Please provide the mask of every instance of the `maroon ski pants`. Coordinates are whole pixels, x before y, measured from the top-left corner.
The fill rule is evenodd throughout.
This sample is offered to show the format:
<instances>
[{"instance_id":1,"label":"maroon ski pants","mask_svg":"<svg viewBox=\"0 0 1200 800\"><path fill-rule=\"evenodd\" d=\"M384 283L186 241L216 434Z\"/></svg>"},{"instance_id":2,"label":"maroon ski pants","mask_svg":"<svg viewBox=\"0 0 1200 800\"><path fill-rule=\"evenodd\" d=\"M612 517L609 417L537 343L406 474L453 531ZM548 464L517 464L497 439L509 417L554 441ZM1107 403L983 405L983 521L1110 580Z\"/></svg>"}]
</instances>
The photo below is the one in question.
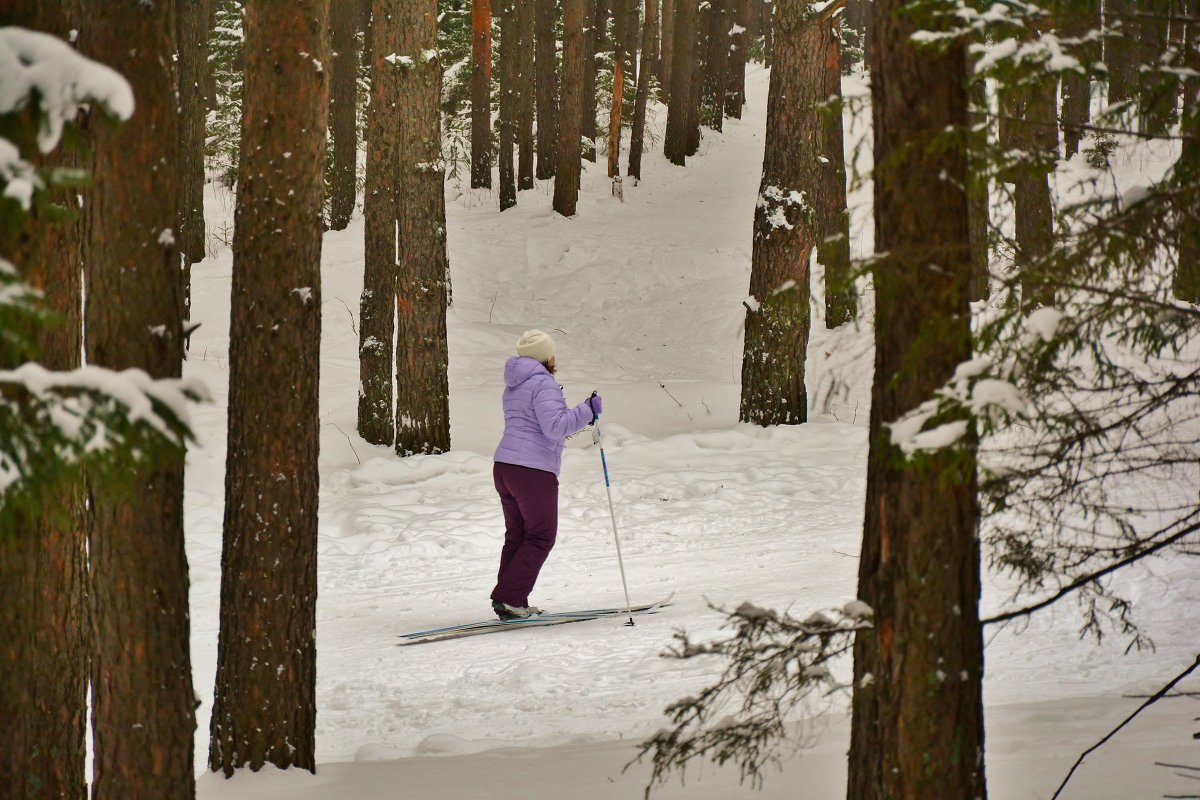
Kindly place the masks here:
<instances>
[{"instance_id":1,"label":"maroon ski pants","mask_svg":"<svg viewBox=\"0 0 1200 800\"><path fill-rule=\"evenodd\" d=\"M541 568L556 541L558 514L558 477L550 472L496 461L493 472L495 486L501 501L506 529L496 587L491 594L491 599L516 607L529 606L529 595L535 584Z\"/></svg>"}]
</instances>

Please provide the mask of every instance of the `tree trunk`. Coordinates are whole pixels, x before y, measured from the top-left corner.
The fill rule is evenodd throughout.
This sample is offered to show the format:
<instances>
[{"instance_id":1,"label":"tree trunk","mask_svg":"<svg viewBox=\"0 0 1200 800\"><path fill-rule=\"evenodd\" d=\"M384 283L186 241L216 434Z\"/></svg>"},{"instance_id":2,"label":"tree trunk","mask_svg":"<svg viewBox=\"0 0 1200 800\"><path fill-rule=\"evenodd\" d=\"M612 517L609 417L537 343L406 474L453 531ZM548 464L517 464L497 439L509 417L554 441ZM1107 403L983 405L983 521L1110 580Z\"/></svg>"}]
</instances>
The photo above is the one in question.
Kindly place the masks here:
<instances>
[{"instance_id":1,"label":"tree trunk","mask_svg":"<svg viewBox=\"0 0 1200 800\"><path fill-rule=\"evenodd\" d=\"M812 197L817 211L817 225L820 241L817 260L824 267L825 303L825 324L830 330L853 320L857 313L857 302L851 267L848 202L847 198L841 84L841 38L838 18L834 17L825 27L820 44L824 51L823 100L834 104L820 111L822 130L821 155L814 167L817 183Z\"/></svg>"},{"instance_id":2,"label":"tree trunk","mask_svg":"<svg viewBox=\"0 0 1200 800\"><path fill-rule=\"evenodd\" d=\"M969 305L969 239L967 199L961 188L967 176L967 154L957 138L946 142L945 130L968 125L965 43L962 39L935 49L911 42L915 28L936 29L947 22L905 13L903 0L875 0L871 46L875 178L876 262L874 267L876 360L872 396L864 533L859 568L859 598L874 610L873 628L857 635L854 650L854 685L848 800L952 797L985 799L982 692L983 646L978 613L980 570L973 435L969 423L965 443L958 452L923 455L919 466L903 460L886 425L931 397L971 355Z\"/></svg>"},{"instance_id":3,"label":"tree trunk","mask_svg":"<svg viewBox=\"0 0 1200 800\"><path fill-rule=\"evenodd\" d=\"M764 44L764 57L766 66L771 66L773 62L774 42L773 23L774 11L774 3L770 0L762 0L761 4Z\"/></svg>"},{"instance_id":4,"label":"tree trunk","mask_svg":"<svg viewBox=\"0 0 1200 800\"><path fill-rule=\"evenodd\" d=\"M707 43L703 81L703 102L702 120L717 131L722 131L726 89L729 81L727 71L731 26L729 10L730 0L708 0L709 8Z\"/></svg>"},{"instance_id":5,"label":"tree trunk","mask_svg":"<svg viewBox=\"0 0 1200 800\"><path fill-rule=\"evenodd\" d=\"M711 25L711 4L702 1L697 11L695 26L692 30L693 37L693 64L688 73L690 77L687 141L685 152L688 157L698 152L701 140L700 128L703 118L702 112L703 104L703 85L707 69L706 65L708 36Z\"/></svg>"},{"instance_id":6,"label":"tree trunk","mask_svg":"<svg viewBox=\"0 0 1200 800\"><path fill-rule=\"evenodd\" d=\"M844 23L843 30L849 28L851 32L848 38L853 46L844 49L842 61L843 72L849 72L851 65L858 61L865 61L865 55L868 45L868 34L872 11L871 0L847 0L845 6ZM847 57L851 53L855 53L855 57Z\"/></svg>"},{"instance_id":7,"label":"tree trunk","mask_svg":"<svg viewBox=\"0 0 1200 800\"><path fill-rule=\"evenodd\" d=\"M63 798L86 800L85 745L90 643L87 613L84 488L80 481L67 481L57 508L26 519L18 518L12 529L0 532L0 721L0 784L12 798ZM84 230L81 222L70 218L56 223L38 218L35 209L26 259L12 257L25 282L42 292L45 305L60 318L61 325L43 327L39 339L40 363L50 370L68 370L80 367L82 340L82 250ZM66 38L82 17L75 0L30 0L9 6L6 22ZM46 167L86 168L84 156L60 149L46 156ZM52 197L59 207L73 208L76 195L87 191L69 187Z\"/></svg>"},{"instance_id":8,"label":"tree trunk","mask_svg":"<svg viewBox=\"0 0 1200 800\"><path fill-rule=\"evenodd\" d=\"M128 485L137 487L136 497L92 489L89 529L91 584L96 638L92 677L93 728L94 732L92 796L95 800L194 797L195 698L191 678L186 559L183 532L183 457L153 467L131 466ZM130 81L137 101L136 115L124 126L91 125L94 165L85 260L87 295L85 318L87 362L112 369L140 368L156 379L181 375L183 303L179 252L172 231L177 225L180 124L174 63L175 14L171 4L110 0L88 4L86 54L114 68Z\"/></svg>"},{"instance_id":9,"label":"tree trunk","mask_svg":"<svg viewBox=\"0 0 1200 800\"><path fill-rule=\"evenodd\" d=\"M514 80L516 95L516 126L518 153L517 188L522 191L534 188L534 98L536 92L534 70L534 0L513 0L514 20L518 42L515 61L516 73Z\"/></svg>"},{"instance_id":10,"label":"tree trunk","mask_svg":"<svg viewBox=\"0 0 1200 800\"><path fill-rule=\"evenodd\" d=\"M1083 127L1090 122L1091 86L1090 77L1069 70L1062 75L1061 125L1066 158L1071 159L1079 150L1079 145L1083 135ZM1063 38L1079 38L1091 31L1099 30L1101 26L1100 3L1096 0L1093 8L1086 10L1076 7L1061 11L1056 17ZM1100 54L1098 46L1091 44L1084 44L1076 47L1073 52L1084 62L1098 62Z\"/></svg>"},{"instance_id":11,"label":"tree trunk","mask_svg":"<svg viewBox=\"0 0 1200 800\"><path fill-rule=\"evenodd\" d=\"M1137 0L1104 0L1104 26L1106 34L1104 45L1104 61L1108 70L1108 86L1107 103L1112 105L1132 99L1137 92L1138 80L1135 6Z\"/></svg>"},{"instance_id":12,"label":"tree trunk","mask_svg":"<svg viewBox=\"0 0 1200 800\"><path fill-rule=\"evenodd\" d=\"M332 78L330 90L329 124L333 147L330 175L330 229L343 231L349 224L356 203L358 139L357 106L359 59L357 33L363 26L359 17L360 3L356 0L331 6L330 18L332 42Z\"/></svg>"},{"instance_id":13,"label":"tree trunk","mask_svg":"<svg viewBox=\"0 0 1200 800\"><path fill-rule=\"evenodd\" d=\"M990 201L988 180L986 174L987 129L989 117L987 92L985 83L982 79L971 82L969 99L970 107L970 121L972 129L983 128L974 133L968 156L971 169L967 183L971 276L969 287L969 299L975 301L986 300L990 294L989 250L988 236L990 224ZM979 164L971 163L979 158ZM973 72L969 65L968 73Z\"/></svg>"},{"instance_id":14,"label":"tree trunk","mask_svg":"<svg viewBox=\"0 0 1200 800\"><path fill-rule=\"evenodd\" d=\"M807 421L805 361L810 329L810 257L823 238L819 216L830 209L827 181L822 181L821 165L815 155L829 145L820 106L826 100L825 58L812 55L825 53L830 36L829 13L810 17L806 0L782 0L779 6L776 63L770 78L762 176L755 211L750 293L752 306L746 314L740 420L761 425L798 424Z\"/></svg>"},{"instance_id":15,"label":"tree trunk","mask_svg":"<svg viewBox=\"0 0 1200 800\"><path fill-rule=\"evenodd\" d=\"M399 218L399 274L396 287L397 317L396 385L396 452L400 455L444 453L450 449L450 431L446 316L449 288L443 172L441 166L440 111L442 64L426 54L437 52L437 0L401 0L400 53L411 57L416 67L402 71L399 98L401 121L398 167L400 175ZM505 27L502 60L509 59L509 27ZM503 19L506 26L515 18L510 14Z\"/></svg>"},{"instance_id":16,"label":"tree trunk","mask_svg":"<svg viewBox=\"0 0 1200 800\"><path fill-rule=\"evenodd\" d=\"M1200 305L1200 226L1184 221L1178 228L1178 262L1173 279L1173 293L1178 300ZM1200 95L1200 78L1190 77L1184 80L1182 120L1181 131L1184 135L1177 170L1186 171L1193 179L1200 174L1200 142L1196 141L1200 133L1197 100ZM1195 20L1200 11L1200 1L1190 0L1184 13L1193 19L1187 24L1184 65L1191 70L1193 77L1200 74L1200 21Z\"/></svg>"},{"instance_id":17,"label":"tree trunk","mask_svg":"<svg viewBox=\"0 0 1200 800\"><path fill-rule=\"evenodd\" d=\"M1173 121L1179 86L1175 80L1161 73L1157 67L1169 44L1168 38L1170 9L1169 4L1161 1L1152 5L1155 9L1136 18L1136 62L1139 103L1139 127L1142 132L1158 135L1165 134Z\"/></svg>"},{"instance_id":18,"label":"tree trunk","mask_svg":"<svg viewBox=\"0 0 1200 800\"><path fill-rule=\"evenodd\" d=\"M358 403L358 432L368 443L392 445L395 440L393 384L393 352L396 278L399 255L397 248L399 127L399 89L400 69L387 57L399 50L399 34L393 0L375 0L372 24L368 31L373 60L368 124L364 203L364 284L360 302L359 332L360 388Z\"/></svg>"},{"instance_id":19,"label":"tree trunk","mask_svg":"<svg viewBox=\"0 0 1200 800\"><path fill-rule=\"evenodd\" d=\"M266 0L247 0L243 17L246 65L234 243L231 316L229 419L218 657L208 765L228 776L244 766L257 771L267 764L315 770L315 717L319 412L318 390L321 319L321 220L329 85L321 64L329 64L328 0L300 0L286 5Z\"/></svg>"},{"instance_id":20,"label":"tree trunk","mask_svg":"<svg viewBox=\"0 0 1200 800\"><path fill-rule=\"evenodd\" d=\"M204 158L207 110L203 99L208 70L208 43L211 0L176 0L177 70L179 85L180 137L179 150L179 247L182 258L183 312L184 319L191 319L191 264L204 260L206 253L204 206Z\"/></svg>"},{"instance_id":21,"label":"tree trunk","mask_svg":"<svg viewBox=\"0 0 1200 800\"><path fill-rule=\"evenodd\" d=\"M669 100L672 83L672 75L674 52L675 9L675 0L662 0L660 19L661 23L660 49L658 56L658 70L660 94L664 100Z\"/></svg>"},{"instance_id":22,"label":"tree trunk","mask_svg":"<svg viewBox=\"0 0 1200 800\"><path fill-rule=\"evenodd\" d=\"M641 179L641 165L651 74L654 70L657 58L656 45L659 25L657 0L647 0L645 21L643 26L641 56L637 79L637 85L628 164L628 174L637 180Z\"/></svg>"},{"instance_id":23,"label":"tree trunk","mask_svg":"<svg viewBox=\"0 0 1200 800\"><path fill-rule=\"evenodd\" d=\"M740 119L745 101L745 78L750 41L749 30L751 23L751 5L754 0L735 0L736 16L730 34L729 60L727 68L728 80L725 97L725 114L733 118Z\"/></svg>"},{"instance_id":24,"label":"tree trunk","mask_svg":"<svg viewBox=\"0 0 1200 800\"><path fill-rule=\"evenodd\" d=\"M596 87L597 67L596 58L606 38L605 31L607 20L607 0L586 0L584 17L586 21L583 36L583 54L582 58L584 73L582 93L581 129L582 145L582 157L594 164L597 160L597 125L596 121L598 104Z\"/></svg>"},{"instance_id":25,"label":"tree trunk","mask_svg":"<svg viewBox=\"0 0 1200 800\"><path fill-rule=\"evenodd\" d=\"M555 27L557 5L556 0L536 0L536 19L535 23L537 147L536 177L540 180L553 178L556 166L557 118L558 113L557 98L556 46Z\"/></svg>"},{"instance_id":26,"label":"tree trunk","mask_svg":"<svg viewBox=\"0 0 1200 800\"><path fill-rule=\"evenodd\" d=\"M472 151L471 188L491 188L491 159L492 129L491 114L492 12L490 0L472 0Z\"/></svg>"},{"instance_id":27,"label":"tree trunk","mask_svg":"<svg viewBox=\"0 0 1200 800\"><path fill-rule=\"evenodd\" d=\"M519 0L500 0L496 12L500 20L501 34L499 61L499 129L498 133L499 187L499 207L503 211L516 205L516 178L513 149L516 142L517 124L517 104L518 98L515 87L520 39L515 4Z\"/></svg>"},{"instance_id":28,"label":"tree trunk","mask_svg":"<svg viewBox=\"0 0 1200 800\"><path fill-rule=\"evenodd\" d=\"M619 156L620 152L624 79L623 52L619 45L614 55L613 87L610 112L607 149L607 173L610 178L620 178Z\"/></svg>"},{"instance_id":29,"label":"tree trunk","mask_svg":"<svg viewBox=\"0 0 1200 800\"><path fill-rule=\"evenodd\" d=\"M558 164L555 177L553 208L559 214L569 217L575 215L581 174L580 153L580 140L581 120L585 110L581 102L581 92L584 76L583 54L584 0L563 0L564 35L563 52L563 70L560 100L560 137L558 147Z\"/></svg>"},{"instance_id":30,"label":"tree trunk","mask_svg":"<svg viewBox=\"0 0 1200 800\"><path fill-rule=\"evenodd\" d=\"M683 166L686 162L690 116L692 75L695 70L694 56L697 3L693 0L675 0L674 51L671 68L672 78L663 153L671 163Z\"/></svg>"}]
</instances>

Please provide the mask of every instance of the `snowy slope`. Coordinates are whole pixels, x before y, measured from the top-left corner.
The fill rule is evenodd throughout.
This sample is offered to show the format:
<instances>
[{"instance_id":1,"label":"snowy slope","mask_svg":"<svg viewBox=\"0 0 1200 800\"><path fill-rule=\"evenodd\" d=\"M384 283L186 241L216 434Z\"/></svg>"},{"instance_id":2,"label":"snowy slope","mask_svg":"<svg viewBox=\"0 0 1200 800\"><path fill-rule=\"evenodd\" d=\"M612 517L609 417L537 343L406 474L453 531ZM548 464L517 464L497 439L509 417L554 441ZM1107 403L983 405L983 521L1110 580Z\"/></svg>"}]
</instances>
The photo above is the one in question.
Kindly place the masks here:
<instances>
[{"instance_id":1,"label":"snowy slope","mask_svg":"<svg viewBox=\"0 0 1200 800\"><path fill-rule=\"evenodd\" d=\"M318 617L318 776L270 773L200 781L202 798L335 797L405 797L638 797L646 772L619 775L634 741L663 725L662 707L708 681L717 665L659 658L677 627L699 635L718 633L721 618L707 606L746 601L801 611L840 604L853 597L862 509L872 348L870 328L827 333L817 322L809 355L813 423L768 431L736 423L743 309L748 284L751 222L762 157L767 72L751 69L746 117L706 136L700 154L681 169L661 158L662 116L650 124L654 138L642 186L626 186L624 205L611 198L602 166L586 173L577 217L567 221L550 212L550 182L520 194L518 207L500 214L491 192L450 192L448 222L454 301L449 322L453 453L401 460L355 436L358 295L361 288L362 219L325 239L323 289L320 595ZM674 606L629 628L611 620L397 649L396 633L485 618L504 527L491 483L491 452L501 432L500 371L518 333L533 326L554 332L568 402L598 388L605 398L605 439L630 589L636 601L676 594ZM1120 648L1076 641L1070 608L1036 619L1020 637L1005 629L989 645L987 690L995 798L1047 796L1074 755L1129 708L1121 691L1150 688L1191 660L1200 613L1200 580L1160 561L1134 576L1159 653L1123 657ZM223 247L194 271L197 331L186 373L205 379L218 402L196 412L203 447L190 453L186 502L196 688L202 699L196 763L204 765L216 650L227 383L230 252ZM531 601L552 610L621 603L621 589L598 456L586 434L569 441L561 481L560 537ZM762 797L841 795L847 728L843 698L832 698L802 730L815 749L798 756ZM1145 748L1117 769L1124 783L1096 771L1085 797L1129 797L1130 786L1168 786L1151 761L1186 759L1186 709L1171 707L1171 725L1154 725L1131 738ZM696 770L687 797L760 796L706 767ZM852 240L857 256L873 246L864 208L870 186L856 195ZM210 225L219 230L232 217L228 194L209 197ZM990 589L990 608L1004 600L1002 590Z\"/></svg>"}]
</instances>

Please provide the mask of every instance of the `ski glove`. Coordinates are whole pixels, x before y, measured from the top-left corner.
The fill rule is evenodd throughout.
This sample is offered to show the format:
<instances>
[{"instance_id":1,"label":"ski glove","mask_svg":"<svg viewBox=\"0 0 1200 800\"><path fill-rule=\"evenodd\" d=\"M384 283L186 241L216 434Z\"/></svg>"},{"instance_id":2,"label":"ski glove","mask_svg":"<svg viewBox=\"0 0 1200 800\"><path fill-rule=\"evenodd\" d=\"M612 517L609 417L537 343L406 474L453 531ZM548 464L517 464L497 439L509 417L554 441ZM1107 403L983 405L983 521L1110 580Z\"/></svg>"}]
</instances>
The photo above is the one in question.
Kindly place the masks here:
<instances>
[{"instance_id":1,"label":"ski glove","mask_svg":"<svg viewBox=\"0 0 1200 800\"><path fill-rule=\"evenodd\" d=\"M594 418L598 417L602 412L602 402L601 398L598 394L594 393L588 400Z\"/></svg>"}]
</instances>

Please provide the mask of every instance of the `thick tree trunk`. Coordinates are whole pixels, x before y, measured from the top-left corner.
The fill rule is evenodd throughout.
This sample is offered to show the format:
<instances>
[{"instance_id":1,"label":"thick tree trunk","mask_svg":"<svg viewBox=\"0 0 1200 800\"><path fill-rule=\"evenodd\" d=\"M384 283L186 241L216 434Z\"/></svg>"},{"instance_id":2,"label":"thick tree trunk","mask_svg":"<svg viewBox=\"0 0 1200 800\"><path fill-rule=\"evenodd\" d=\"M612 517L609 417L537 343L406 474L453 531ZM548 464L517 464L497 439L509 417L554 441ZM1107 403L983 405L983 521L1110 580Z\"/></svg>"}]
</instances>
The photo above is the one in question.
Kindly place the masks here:
<instances>
[{"instance_id":1,"label":"thick tree trunk","mask_svg":"<svg viewBox=\"0 0 1200 800\"><path fill-rule=\"evenodd\" d=\"M727 71L730 43L731 15L729 14L730 0L709 0L707 45L703 83L703 102L702 120L717 131L723 131L726 89L729 81Z\"/></svg>"},{"instance_id":2,"label":"thick tree trunk","mask_svg":"<svg viewBox=\"0 0 1200 800\"><path fill-rule=\"evenodd\" d=\"M834 108L821 109L822 138L821 153L814 168L817 181L812 200L817 211L817 225L820 241L817 260L824 267L825 305L825 325L831 329L853 320L857 313L857 302L851 267L848 202L847 198L843 122L841 106L841 55L839 21L835 16L822 32L821 45L824 51L823 88L824 101L836 104Z\"/></svg>"},{"instance_id":3,"label":"thick tree trunk","mask_svg":"<svg viewBox=\"0 0 1200 800\"><path fill-rule=\"evenodd\" d=\"M660 94L664 100L669 100L672 83L672 75L674 52L675 9L675 0L662 0L660 17L661 23L661 32L658 59L658 73L660 89Z\"/></svg>"},{"instance_id":4,"label":"thick tree trunk","mask_svg":"<svg viewBox=\"0 0 1200 800\"><path fill-rule=\"evenodd\" d=\"M637 85L628 164L628 174L637 180L641 179L641 163L644 144L646 117L651 75L654 70L657 58L656 45L659 25L657 0L647 0L645 21L643 26L641 56L637 79Z\"/></svg>"},{"instance_id":5,"label":"thick tree trunk","mask_svg":"<svg viewBox=\"0 0 1200 800\"><path fill-rule=\"evenodd\" d=\"M449 292L444 183L441 162L440 106L442 65L432 54L437 48L437 0L401 0L400 53L411 57L416 67L402 72L399 99L401 122L398 167L400 173L399 220L399 274L396 287L397 313L397 352L396 452L400 455L444 453L450 449L450 431L446 316ZM503 59L508 59L509 29L505 28ZM509 25L513 15L505 15L504 24Z\"/></svg>"},{"instance_id":6,"label":"thick tree trunk","mask_svg":"<svg viewBox=\"0 0 1200 800\"><path fill-rule=\"evenodd\" d=\"M693 73L695 69L695 42L696 18L698 7L695 0L675 0L674 51L672 62L672 80L663 153L670 162L681 166L685 165L688 152L688 139L691 108L691 90Z\"/></svg>"},{"instance_id":7,"label":"thick tree trunk","mask_svg":"<svg viewBox=\"0 0 1200 800\"><path fill-rule=\"evenodd\" d=\"M607 173L610 178L620 177L619 161L621 136L624 80L623 52L619 46L614 55L614 76L609 121L607 149Z\"/></svg>"},{"instance_id":8,"label":"thick tree trunk","mask_svg":"<svg viewBox=\"0 0 1200 800\"><path fill-rule=\"evenodd\" d=\"M397 248L399 123L399 88L400 70L386 56L397 52L399 41L398 19L394 9L394 0L375 0L373 19L368 35L373 58L367 141L366 184L364 198L364 284L360 302L359 335L360 385L358 403L358 433L372 444L394 444L395 438L393 383L393 352L396 278L399 255Z\"/></svg>"},{"instance_id":9,"label":"thick tree trunk","mask_svg":"<svg viewBox=\"0 0 1200 800\"><path fill-rule=\"evenodd\" d=\"M914 28L936 29L940 21L905 13L903 0L875 0L872 38L876 245L876 359L872 398L864 534L859 569L859 598L874 610L873 629L858 633L854 649L854 688L848 795L849 800L896 798L985 798L982 695L983 651L978 612L980 569L974 450L969 422L964 445L956 452L926 455L919 466L903 460L886 425L931 397L971 355L969 300L969 243L965 148L945 141L945 130L968 125L965 43L960 40L944 48L921 47L912 42Z\"/></svg>"},{"instance_id":10,"label":"thick tree trunk","mask_svg":"<svg viewBox=\"0 0 1200 800\"><path fill-rule=\"evenodd\" d=\"M730 35L729 59L727 67L728 79L725 97L725 115L740 120L745 102L745 77L748 60L750 40L749 31L751 23L751 9L753 0L734 0L736 12Z\"/></svg>"},{"instance_id":11,"label":"thick tree trunk","mask_svg":"<svg viewBox=\"0 0 1200 800\"><path fill-rule=\"evenodd\" d=\"M1200 305L1200 225L1186 222L1179 225L1178 260L1173 281L1173 293L1178 300ZM1176 169L1188 171L1193 177L1200 175L1200 143L1197 139L1200 134L1200 111L1197 107L1197 99L1200 95L1200 78L1190 77L1184 81L1182 120L1182 131L1184 135L1179 162ZM1200 0L1189 0L1184 14L1192 18L1186 28L1185 65L1192 70L1193 77L1200 74L1200 21L1195 20L1200 13Z\"/></svg>"},{"instance_id":12,"label":"thick tree trunk","mask_svg":"<svg viewBox=\"0 0 1200 800\"><path fill-rule=\"evenodd\" d=\"M204 89L208 71L208 43L211 0L176 0L177 70L179 85L180 131L179 156L179 247L182 258L182 271L184 319L191 317L191 264L204 260L206 253L204 206L204 156L207 112L204 100Z\"/></svg>"},{"instance_id":13,"label":"thick tree trunk","mask_svg":"<svg viewBox=\"0 0 1200 800\"><path fill-rule=\"evenodd\" d=\"M976 80L970 86L970 120L974 135L972 147L968 154L971 171L967 184L971 274L968 298L973 301L986 300L990 294L989 250L990 202L988 181L986 177L986 157L987 129L989 117L986 86L983 80ZM978 158L980 163L971 163ZM968 72L973 71L969 65ZM980 131L973 130L982 127Z\"/></svg>"},{"instance_id":14,"label":"thick tree trunk","mask_svg":"<svg viewBox=\"0 0 1200 800\"><path fill-rule=\"evenodd\" d=\"M805 361L810 329L810 258L824 236L820 216L833 206L817 157L829 144L820 106L826 100L825 53L830 36L829 13L810 18L806 0L784 0L779 4L776 59L769 87L762 178L755 210L750 296L754 298L746 316L740 420L761 425L798 424L807 421Z\"/></svg>"},{"instance_id":15,"label":"thick tree trunk","mask_svg":"<svg viewBox=\"0 0 1200 800\"><path fill-rule=\"evenodd\" d=\"M558 147L558 165L556 169L553 204L554 211L568 217L575 215L581 174L580 153L581 118L585 110L581 102L581 91L584 75L583 52L584 0L563 0L564 35L563 58L563 70L560 100L560 137Z\"/></svg>"},{"instance_id":16,"label":"thick tree trunk","mask_svg":"<svg viewBox=\"0 0 1200 800\"><path fill-rule=\"evenodd\" d=\"M1136 66L1138 72L1139 125L1141 131L1157 135L1165 134L1175 117L1178 83L1156 69L1169 44L1169 4L1160 0L1154 9L1137 17L1136 54Z\"/></svg>"},{"instance_id":17,"label":"thick tree trunk","mask_svg":"<svg viewBox=\"0 0 1200 800\"><path fill-rule=\"evenodd\" d=\"M770 0L761 0L760 8L762 12L761 16L763 28L765 65L771 66L773 62L774 42L773 23L774 11L774 3Z\"/></svg>"},{"instance_id":18,"label":"thick tree trunk","mask_svg":"<svg viewBox=\"0 0 1200 800\"><path fill-rule=\"evenodd\" d=\"M707 69L706 61L707 57L708 36L711 25L711 5L706 2L701 2L696 15L696 22L693 31L693 65L689 73L690 78L687 138L685 152L688 157L698 152L701 141L701 133L700 129L703 119L703 85Z\"/></svg>"},{"instance_id":19,"label":"thick tree trunk","mask_svg":"<svg viewBox=\"0 0 1200 800\"><path fill-rule=\"evenodd\" d=\"M491 114L492 9L490 0L472 0L472 151L471 188L491 188L491 164L492 129Z\"/></svg>"},{"instance_id":20,"label":"thick tree trunk","mask_svg":"<svg viewBox=\"0 0 1200 800\"><path fill-rule=\"evenodd\" d=\"M534 70L534 0L513 0L514 18L518 42L516 56L514 83L516 94L516 131L518 155L517 190L528 190L534 187L534 100L536 92Z\"/></svg>"},{"instance_id":21,"label":"thick tree trunk","mask_svg":"<svg viewBox=\"0 0 1200 800\"><path fill-rule=\"evenodd\" d=\"M1107 101L1110 106L1131 99L1137 94L1138 81L1137 62L1137 25L1135 15L1136 0L1104 0L1104 17L1103 22L1106 34L1104 44L1104 61L1108 71L1108 86Z\"/></svg>"},{"instance_id":22,"label":"thick tree trunk","mask_svg":"<svg viewBox=\"0 0 1200 800\"><path fill-rule=\"evenodd\" d=\"M91 498L89 553L96 642L92 673L94 734L92 796L96 800L194 797L195 698L191 678L186 561L183 532L183 458L155 468L132 466L129 485L137 487L136 497L94 489ZM180 256L172 231L178 224L179 115L174 60L175 13L171 4L108 0L88 5L86 54L114 68L132 83L138 112L124 126L91 125L94 167L85 261L87 294L85 331L87 362L114 369L140 368L156 379L180 376L183 349Z\"/></svg>"},{"instance_id":23,"label":"thick tree trunk","mask_svg":"<svg viewBox=\"0 0 1200 800\"><path fill-rule=\"evenodd\" d=\"M501 35L499 61L499 118L498 135L499 187L499 208L503 211L516 205L516 176L514 160L514 149L517 131L518 97L515 86L518 72L520 38L515 4L519 0L500 0L495 12L500 20Z\"/></svg>"},{"instance_id":24,"label":"thick tree trunk","mask_svg":"<svg viewBox=\"0 0 1200 800\"><path fill-rule=\"evenodd\" d=\"M332 78L330 90L329 124L333 147L329 183L330 187L329 222L331 230L344 230L349 224L356 203L358 139L357 106L359 59L357 32L363 28L359 15L361 4L356 1L333 5L330 12L332 57Z\"/></svg>"},{"instance_id":25,"label":"thick tree trunk","mask_svg":"<svg viewBox=\"0 0 1200 800\"><path fill-rule=\"evenodd\" d=\"M329 63L328 0L300 0L286 5L266 0L247 0L244 16L246 65L234 243L231 317L229 419L218 657L208 765L230 777L237 768L298 767L315 772L317 547L319 418L318 411L319 348L321 328L321 222L329 75L318 66Z\"/></svg>"},{"instance_id":26,"label":"thick tree trunk","mask_svg":"<svg viewBox=\"0 0 1200 800\"><path fill-rule=\"evenodd\" d=\"M1084 126L1090 122L1091 88L1090 77L1069 71L1063 74L1061 89L1061 125L1065 148L1065 155L1068 159L1078 153ZM1060 12L1056 17L1062 37L1076 39L1101 28L1100 2L1096 0L1092 9L1086 10L1076 7ZM1094 62L1099 60L1100 48L1092 43L1075 46L1073 53L1084 62Z\"/></svg>"},{"instance_id":27,"label":"thick tree trunk","mask_svg":"<svg viewBox=\"0 0 1200 800\"><path fill-rule=\"evenodd\" d=\"M13 798L64 798L86 800L85 745L90 641L87 611L84 488L81 481L67 481L57 506L31 518L17 519L11 530L0 531L0 721L0 786ZM52 370L69 370L81 366L83 223L73 219L54 223L35 216L25 259L9 254L25 282L42 292L45 305L61 319L58 326L45 326L39 338L40 363ZM82 20L74 0L27 0L9 5L6 22L65 38ZM60 149L45 157L47 167L87 168L84 157ZM73 208L79 189L71 188L53 196L58 206Z\"/></svg>"},{"instance_id":28,"label":"thick tree trunk","mask_svg":"<svg viewBox=\"0 0 1200 800\"><path fill-rule=\"evenodd\" d=\"M582 59L584 74L581 99L582 105L581 117L582 157L594 164L597 160L597 109L598 105L596 84L597 72L597 56L601 49L606 38L605 33L607 22L607 0L586 0L584 15L585 24L582 41L583 51Z\"/></svg>"},{"instance_id":29,"label":"thick tree trunk","mask_svg":"<svg viewBox=\"0 0 1200 800\"><path fill-rule=\"evenodd\" d=\"M557 118L558 113L557 96L556 44L555 27L557 7L557 0L536 0L536 18L535 22L537 150L536 177L540 180L553 178L556 166Z\"/></svg>"}]
</instances>

